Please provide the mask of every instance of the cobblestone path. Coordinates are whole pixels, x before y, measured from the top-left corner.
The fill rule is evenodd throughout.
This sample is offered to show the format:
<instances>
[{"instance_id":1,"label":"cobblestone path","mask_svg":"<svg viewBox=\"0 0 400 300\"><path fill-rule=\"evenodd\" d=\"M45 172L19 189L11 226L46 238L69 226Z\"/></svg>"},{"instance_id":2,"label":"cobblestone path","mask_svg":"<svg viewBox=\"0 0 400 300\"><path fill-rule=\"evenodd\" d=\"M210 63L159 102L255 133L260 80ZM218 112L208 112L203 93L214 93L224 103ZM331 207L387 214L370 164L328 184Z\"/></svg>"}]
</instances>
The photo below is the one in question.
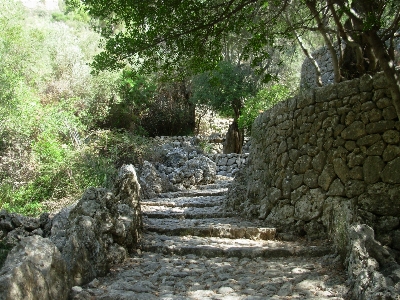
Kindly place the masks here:
<instances>
[{"instance_id":1,"label":"cobblestone path","mask_svg":"<svg viewBox=\"0 0 400 300\"><path fill-rule=\"evenodd\" d=\"M145 300L158 299L213 299L236 300L275 299L344 299L347 292L345 271L333 253L329 244L321 241L310 243L303 241L292 242L280 241L275 238L275 228L260 228L259 224L241 220L233 215L225 212L221 206L230 180L220 178L216 183L187 191L161 194L159 198L142 201L143 220L145 228L143 249L141 253L128 259L124 264L114 266L109 275L103 278L97 278L86 286L73 288L73 299L141 299Z\"/></svg>"}]
</instances>

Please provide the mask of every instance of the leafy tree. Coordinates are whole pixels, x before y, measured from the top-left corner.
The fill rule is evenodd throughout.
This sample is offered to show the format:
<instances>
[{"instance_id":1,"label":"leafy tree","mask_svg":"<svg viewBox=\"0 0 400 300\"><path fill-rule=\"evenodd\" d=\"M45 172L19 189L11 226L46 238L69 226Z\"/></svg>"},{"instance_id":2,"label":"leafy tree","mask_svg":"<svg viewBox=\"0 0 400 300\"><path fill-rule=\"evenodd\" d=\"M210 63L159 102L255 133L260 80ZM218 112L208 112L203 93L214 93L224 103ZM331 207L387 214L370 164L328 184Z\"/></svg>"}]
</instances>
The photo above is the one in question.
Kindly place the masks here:
<instances>
[{"instance_id":1,"label":"leafy tree","mask_svg":"<svg viewBox=\"0 0 400 300\"><path fill-rule=\"evenodd\" d=\"M398 116L400 116L400 80L396 74L393 59L393 40L398 34L400 18L400 2L396 0L356 0L352 1L342 0L303 0L285 1L233 0L201 1L196 0L178 1L163 1L155 0L144 2L118 0L111 3L105 0L82 0L90 14L104 20L103 34L106 38L105 51L98 55L93 65L100 69L120 67L128 63L137 65L141 69L151 71L162 68L168 70L184 66L186 70L198 70L214 67L220 59L224 44L230 34L239 35L244 31L248 33L244 54L245 59L253 55L253 66L269 56L264 46L273 42L276 36L302 31L316 30L320 33L331 52L334 62L336 81L342 80L334 42L343 40L357 52L358 68L368 60L371 66L378 65L384 71L390 86L392 97ZM289 23L281 21L283 16L289 16Z\"/></svg>"},{"instance_id":2,"label":"leafy tree","mask_svg":"<svg viewBox=\"0 0 400 300\"><path fill-rule=\"evenodd\" d=\"M240 35L244 32L257 32L246 39L246 47L242 57L246 59L250 56L267 57L268 53L262 47L272 40L266 33L269 25L275 21L288 2L275 0L263 3L258 0L202 1L195 0L181 1L162 1L156 0L143 2L122 0L110 2L105 0L82 0L89 14L102 20L102 33L106 38L105 50L96 57L94 64L98 69L118 68L128 63L148 72L153 72L161 69L165 71L183 73L193 71L201 71L214 68L221 59L223 49L230 34ZM273 14L268 8L273 7Z\"/></svg>"},{"instance_id":3,"label":"leafy tree","mask_svg":"<svg viewBox=\"0 0 400 300\"><path fill-rule=\"evenodd\" d=\"M254 73L249 66L243 65L236 65L227 61L223 61L218 64L216 69L202 73L194 78L192 84L193 84L191 101L198 104L205 104L225 115L232 117L234 118L231 128L232 134L236 137L233 142L233 145L227 140L228 149L224 151L240 153L243 142L243 138L244 132L238 128L238 120L242 112L245 101L256 93L257 89L257 79Z\"/></svg>"}]
</instances>

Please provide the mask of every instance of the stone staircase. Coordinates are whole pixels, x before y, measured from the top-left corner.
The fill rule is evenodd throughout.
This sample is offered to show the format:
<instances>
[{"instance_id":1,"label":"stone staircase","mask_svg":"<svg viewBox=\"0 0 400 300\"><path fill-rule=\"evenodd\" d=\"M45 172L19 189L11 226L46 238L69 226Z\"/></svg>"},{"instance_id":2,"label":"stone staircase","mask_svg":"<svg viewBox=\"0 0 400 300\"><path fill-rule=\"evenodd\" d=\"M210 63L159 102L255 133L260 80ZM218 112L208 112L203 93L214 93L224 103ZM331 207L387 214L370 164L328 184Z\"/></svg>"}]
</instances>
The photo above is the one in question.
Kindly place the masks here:
<instances>
[{"instance_id":1,"label":"stone staircase","mask_svg":"<svg viewBox=\"0 0 400 300\"><path fill-rule=\"evenodd\" d=\"M203 186L190 190L160 194L157 198L142 201L144 232L142 249L139 254L128 259L125 264L114 267L110 275L104 278L96 279L85 287L74 287L73 299L237 299L343 299L348 287L344 285L345 275L329 244L320 241L312 243L304 241L294 241L290 242L277 240L275 228L262 227L259 223L243 220L230 213L225 212L222 206L227 189L231 179L220 176L215 183Z\"/></svg>"}]
</instances>

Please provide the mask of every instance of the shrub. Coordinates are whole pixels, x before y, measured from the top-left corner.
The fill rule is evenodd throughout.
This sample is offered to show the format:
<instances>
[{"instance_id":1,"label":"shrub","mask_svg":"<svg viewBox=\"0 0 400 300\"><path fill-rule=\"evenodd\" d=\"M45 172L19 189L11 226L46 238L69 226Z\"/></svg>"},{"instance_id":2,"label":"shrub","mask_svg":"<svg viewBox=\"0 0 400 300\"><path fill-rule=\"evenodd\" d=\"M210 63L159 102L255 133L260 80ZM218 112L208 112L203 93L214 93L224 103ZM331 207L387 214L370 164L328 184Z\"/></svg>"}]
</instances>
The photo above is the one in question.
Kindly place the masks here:
<instances>
[{"instance_id":1,"label":"shrub","mask_svg":"<svg viewBox=\"0 0 400 300\"><path fill-rule=\"evenodd\" d=\"M276 84L269 87L263 89L258 92L256 96L251 98L245 102L244 108L242 114L239 118L238 123L240 128L243 128L250 132L253 123L255 119L260 113L276 104L281 101L286 99L290 94L289 90L285 85Z\"/></svg>"}]
</instances>

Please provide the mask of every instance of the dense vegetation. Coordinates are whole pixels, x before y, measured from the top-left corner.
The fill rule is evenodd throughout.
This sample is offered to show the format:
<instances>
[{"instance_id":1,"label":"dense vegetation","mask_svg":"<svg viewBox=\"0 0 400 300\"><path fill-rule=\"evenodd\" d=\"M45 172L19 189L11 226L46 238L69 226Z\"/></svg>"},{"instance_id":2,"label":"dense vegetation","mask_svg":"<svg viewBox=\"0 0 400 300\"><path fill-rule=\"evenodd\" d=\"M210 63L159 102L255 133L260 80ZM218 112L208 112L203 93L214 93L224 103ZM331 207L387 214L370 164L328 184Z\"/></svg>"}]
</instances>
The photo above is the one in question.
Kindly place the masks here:
<instances>
[{"instance_id":1,"label":"dense vegetation","mask_svg":"<svg viewBox=\"0 0 400 300\"><path fill-rule=\"evenodd\" d=\"M99 35L92 30L87 22L89 19L84 12L71 12L50 14L44 11L27 11L18 1L0 0L0 7L0 113L0 208L27 214L37 214L44 210L55 208L75 200L87 186L111 186L117 167L125 162L139 162L152 146L150 141L138 135L122 130L128 125L112 122L127 114L121 108L124 104L121 90L125 85L126 75L119 72L102 72L96 76L91 75L91 69L88 65L94 54L98 53Z\"/></svg>"},{"instance_id":2,"label":"dense vegetation","mask_svg":"<svg viewBox=\"0 0 400 300\"><path fill-rule=\"evenodd\" d=\"M235 0L231 1L146 1L67 0L60 12L51 13L41 10L26 10L18 0L0 0L0 138L0 208L27 214L35 214L74 201L87 186L111 186L118 165L126 162L138 163L155 155L152 149L156 146L150 137L158 135L180 135L195 134L198 127L195 112L196 108L205 107L234 119L232 127L239 137L251 130L251 124L259 112L284 99L297 89L300 64L304 58L302 52L312 60L312 50L324 43L333 51L339 38L348 45L334 62L336 82L383 68L390 83L394 103L400 102L400 83L393 70L393 42L398 34L400 18L399 1L375 1L308 0L282 1ZM356 64L348 65L352 57Z\"/></svg>"}]
</instances>

